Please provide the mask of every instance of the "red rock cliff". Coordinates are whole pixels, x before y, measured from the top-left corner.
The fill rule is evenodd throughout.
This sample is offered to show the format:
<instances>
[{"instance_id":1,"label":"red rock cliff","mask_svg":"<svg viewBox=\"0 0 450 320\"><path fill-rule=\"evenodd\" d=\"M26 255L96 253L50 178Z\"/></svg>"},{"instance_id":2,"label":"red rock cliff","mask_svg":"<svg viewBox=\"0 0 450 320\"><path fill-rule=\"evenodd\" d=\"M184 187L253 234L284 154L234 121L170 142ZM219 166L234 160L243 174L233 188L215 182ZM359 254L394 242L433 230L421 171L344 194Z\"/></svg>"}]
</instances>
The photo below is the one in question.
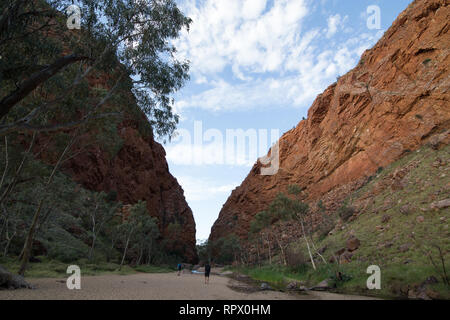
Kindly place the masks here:
<instances>
[{"instance_id":1,"label":"red rock cliff","mask_svg":"<svg viewBox=\"0 0 450 320\"><path fill-rule=\"evenodd\" d=\"M196 234L195 223L192 212L185 199L183 190L174 177L170 174L167 162L165 158L165 149L151 137L143 137L139 131L137 122L125 121L119 126L119 134L123 141L123 146L112 160L100 145L90 146L87 151L81 153L67 163L64 167L64 171L70 175L77 182L89 189L99 191L117 191L118 200L126 204L133 204L141 200L146 201L148 210L151 215L158 218L160 230L164 239L176 240L177 251L183 253L186 262L197 262L196 243ZM182 231L175 235L170 233L167 228L170 223L179 223Z\"/></svg>"},{"instance_id":2,"label":"red rock cliff","mask_svg":"<svg viewBox=\"0 0 450 320\"><path fill-rule=\"evenodd\" d=\"M416 0L399 16L376 45L363 54L358 65L317 97L308 112L308 119L300 122L297 126L280 137L280 168L277 174L272 176L260 176L261 163L256 163L247 177L239 187L234 190L224 205L211 231L210 240L215 240L232 232L246 239L251 220L260 211L264 210L278 192L285 192L289 184L298 184L306 189L303 193L305 201L314 201L331 190L340 189L363 177L372 175L376 170L398 159L408 151L416 149L434 135L439 134L448 142L450 123L450 80L449 76L450 26L450 2L446 0Z\"/></svg>"},{"instance_id":3,"label":"red rock cliff","mask_svg":"<svg viewBox=\"0 0 450 320\"><path fill-rule=\"evenodd\" d=\"M109 192L113 191L117 192L117 199L126 205L134 204L141 200L146 201L148 210L151 216L158 218L159 227L163 240L167 240L167 249L182 255L186 262L196 263L198 259L196 249L196 232L195 223L192 212L185 199L183 190L174 177L170 174L165 151L162 145L155 141L151 131L146 133L138 128L147 120L143 112L139 110L133 97L128 93L124 93L129 96L129 105L120 107L124 113L125 119L117 126L118 136L112 139L121 139L122 144L116 154L112 157L107 145L102 145L95 137L96 129L89 130L79 138L80 143L71 148L72 157L65 161L62 167L62 171L71 176L73 180L90 190ZM36 145L42 147L49 143L54 143L50 136L39 134ZM46 150L40 157L49 163L55 163L58 155ZM104 75L98 79L91 77L90 82L91 87L97 84L106 87ZM180 230L171 230L167 227L172 223L180 224ZM129 112L134 108L136 112Z\"/></svg>"}]
</instances>

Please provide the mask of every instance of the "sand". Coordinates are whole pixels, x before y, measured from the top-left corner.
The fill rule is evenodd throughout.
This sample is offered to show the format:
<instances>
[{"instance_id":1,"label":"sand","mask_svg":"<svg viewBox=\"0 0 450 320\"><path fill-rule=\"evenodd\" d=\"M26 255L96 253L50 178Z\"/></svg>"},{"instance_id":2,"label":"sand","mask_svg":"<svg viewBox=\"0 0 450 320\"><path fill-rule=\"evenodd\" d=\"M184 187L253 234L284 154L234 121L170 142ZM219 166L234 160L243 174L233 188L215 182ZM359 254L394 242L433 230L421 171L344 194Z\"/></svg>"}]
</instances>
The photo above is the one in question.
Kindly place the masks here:
<instances>
[{"instance_id":1,"label":"sand","mask_svg":"<svg viewBox=\"0 0 450 320\"><path fill-rule=\"evenodd\" d=\"M204 276L196 274L183 274L178 277L176 273L150 274L141 273L130 275L118 275L82 276L81 281L81 290L68 290L65 279L46 278L38 279L27 279L36 288L32 290L27 289L13 290L0 290L0 300L16 299L23 300L45 300L49 299L68 300L200 300L283 300L340 299L369 299L365 297L343 295L321 292L309 292L303 295L271 291L247 290L248 285L223 276L211 275L209 286L204 284Z\"/></svg>"}]
</instances>

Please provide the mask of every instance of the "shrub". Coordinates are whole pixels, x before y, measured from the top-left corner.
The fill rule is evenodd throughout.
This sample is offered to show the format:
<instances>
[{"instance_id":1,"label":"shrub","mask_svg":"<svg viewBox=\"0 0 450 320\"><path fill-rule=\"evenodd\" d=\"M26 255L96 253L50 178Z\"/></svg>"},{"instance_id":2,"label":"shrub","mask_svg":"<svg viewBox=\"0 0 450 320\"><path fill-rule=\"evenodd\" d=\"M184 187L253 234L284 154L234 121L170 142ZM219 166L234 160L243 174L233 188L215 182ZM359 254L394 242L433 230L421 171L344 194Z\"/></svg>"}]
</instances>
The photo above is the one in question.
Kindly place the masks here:
<instances>
[{"instance_id":1,"label":"shrub","mask_svg":"<svg viewBox=\"0 0 450 320\"><path fill-rule=\"evenodd\" d=\"M317 204L318 207L321 212L325 212L326 210L325 206L324 205L322 200L319 200Z\"/></svg>"},{"instance_id":2,"label":"shrub","mask_svg":"<svg viewBox=\"0 0 450 320\"><path fill-rule=\"evenodd\" d=\"M117 192L116 190L112 190L110 191L109 191L106 197L106 201L111 202L113 202L117 200Z\"/></svg>"},{"instance_id":3,"label":"shrub","mask_svg":"<svg viewBox=\"0 0 450 320\"><path fill-rule=\"evenodd\" d=\"M322 239L328 235L330 231L331 231L334 229L335 225L333 218L329 216L326 214L322 214L322 221L319 226L318 229L318 233L320 238Z\"/></svg>"},{"instance_id":4,"label":"shrub","mask_svg":"<svg viewBox=\"0 0 450 320\"><path fill-rule=\"evenodd\" d=\"M344 221L346 221L355 213L355 209L352 207L345 204L343 206L338 209L338 214L340 218Z\"/></svg>"},{"instance_id":5,"label":"shrub","mask_svg":"<svg viewBox=\"0 0 450 320\"><path fill-rule=\"evenodd\" d=\"M352 278L352 276L348 274L343 273L339 271L336 271L331 273L330 278L335 287L338 287L344 283L350 281Z\"/></svg>"},{"instance_id":6,"label":"shrub","mask_svg":"<svg viewBox=\"0 0 450 320\"><path fill-rule=\"evenodd\" d=\"M286 260L287 264L293 271L300 272L305 271L308 261L309 261L301 249L297 248L291 246L286 249Z\"/></svg>"}]
</instances>

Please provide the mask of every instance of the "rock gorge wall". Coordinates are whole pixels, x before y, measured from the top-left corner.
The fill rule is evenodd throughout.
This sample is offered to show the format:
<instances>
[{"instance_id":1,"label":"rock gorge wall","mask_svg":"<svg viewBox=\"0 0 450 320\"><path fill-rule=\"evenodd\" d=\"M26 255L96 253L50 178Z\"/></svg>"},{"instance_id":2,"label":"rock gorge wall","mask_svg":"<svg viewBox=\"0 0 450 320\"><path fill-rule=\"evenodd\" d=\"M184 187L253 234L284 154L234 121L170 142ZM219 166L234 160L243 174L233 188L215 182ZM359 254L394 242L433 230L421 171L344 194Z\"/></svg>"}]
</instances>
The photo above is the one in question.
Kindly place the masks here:
<instances>
[{"instance_id":1,"label":"rock gorge wall","mask_svg":"<svg viewBox=\"0 0 450 320\"><path fill-rule=\"evenodd\" d=\"M64 171L70 175L74 180L90 190L103 191L116 191L118 199L125 204L133 204L141 200L146 201L148 210L151 216L158 218L160 231L164 239L177 240L178 246L177 251L182 252L186 262L196 263L197 259L195 223L192 212L185 199L183 190L174 177L170 174L163 146L154 140L153 136L147 137L142 136L138 129L138 122L128 120L121 123L118 128L119 134L123 141L123 146L112 160L105 150L99 145L90 146L87 151L81 153L69 161L64 167ZM175 235L171 234L167 228L170 223L179 223L182 231Z\"/></svg>"},{"instance_id":2,"label":"rock gorge wall","mask_svg":"<svg viewBox=\"0 0 450 320\"><path fill-rule=\"evenodd\" d=\"M375 46L363 54L358 65L317 97L308 112L308 118L286 133L279 140L280 169L275 176L260 176L261 163L257 162L241 185L234 190L224 205L211 231L210 240L213 241L232 233L246 239L250 224L255 215L266 208L277 193L286 191L288 185L297 184L304 188L302 198L312 204L324 195L337 194L336 198L343 199L361 180L432 139L448 144L450 131L450 80L449 76L450 60L450 0L416 0L400 15Z\"/></svg>"},{"instance_id":3,"label":"rock gorge wall","mask_svg":"<svg viewBox=\"0 0 450 320\"><path fill-rule=\"evenodd\" d=\"M111 192L117 192L117 200L126 205L134 204L141 200L147 202L147 209L151 216L158 218L159 227L163 240L173 240L170 249L182 254L185 262L196 263L198 259L196 248L196 232L195 223L192 212L186 201L183 190L175 178L170 174L165 151L162 145L154 140L154 135L150 132L143 134L139 127L149 122L143 112L137 107L134 97L130 92L122 93L128 98L129 104L118 107L124 112L124 120L117 125L118 138L122 139L122 144L117 153L112 158L107 146L101 144L93 137L98 133L95 128L84 133L80 138L80 142L71 148L72 157L65 161L61 168L63 172L71 176L73 180L89 190ZM54 143L52 135L38 135L36 145L37 151L44 146ZM90 77L89 84L93 87L107 87L104 75ZM40 157L48 163L56 163L58 154L47 151L42 153ZM172 223L178 223L182 229L175 234L167 228Z\"/></svg>"}]
</instances>

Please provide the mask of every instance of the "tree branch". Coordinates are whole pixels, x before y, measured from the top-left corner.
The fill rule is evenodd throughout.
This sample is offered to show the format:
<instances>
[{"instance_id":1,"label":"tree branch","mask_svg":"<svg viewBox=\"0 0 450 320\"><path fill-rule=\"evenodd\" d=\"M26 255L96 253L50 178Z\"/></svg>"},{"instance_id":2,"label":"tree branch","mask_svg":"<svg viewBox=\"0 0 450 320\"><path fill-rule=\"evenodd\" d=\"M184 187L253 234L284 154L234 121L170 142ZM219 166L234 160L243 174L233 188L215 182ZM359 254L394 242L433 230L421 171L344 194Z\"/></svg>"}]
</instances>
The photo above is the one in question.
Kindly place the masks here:
<instances>
[{"instance_id":1,"label":"tree branch","mask_svg":"<svg viewBox=\"0 0 450 320\"><path fill-rule=\"evenodd\" d=\"M0 119L7 115L12 108L13 107L41 84L46 81L57 73L62 69L67 66L78 61L87 60L89 59L89 57L83 56L77 56L73 54L62 57L58 59L51 65L41 71L37 72L30 76L30 78L24 81L16 90L5 97L0 101Z\"/></svg>"},{"instance_id":2,"label":"tree branch","mask_svg":"<svg viewBox=\"0 0 450 320\"><path fill-rule=\"evenodd\" d=\"M90 116L78 121L75 121L62 124L49 125L43 126L39 126L31 125L27 123L18 123L10 126L4 127L6 128L0 130L0 135L4 135L13 132L20 131L43 132L52 132L72 129L78 127L91 121L109 117L114 117L114 116L118 117L124 115L121 113L115 112L117 113L105 113L97 115Z\"/></svg>"}]
</instances>

